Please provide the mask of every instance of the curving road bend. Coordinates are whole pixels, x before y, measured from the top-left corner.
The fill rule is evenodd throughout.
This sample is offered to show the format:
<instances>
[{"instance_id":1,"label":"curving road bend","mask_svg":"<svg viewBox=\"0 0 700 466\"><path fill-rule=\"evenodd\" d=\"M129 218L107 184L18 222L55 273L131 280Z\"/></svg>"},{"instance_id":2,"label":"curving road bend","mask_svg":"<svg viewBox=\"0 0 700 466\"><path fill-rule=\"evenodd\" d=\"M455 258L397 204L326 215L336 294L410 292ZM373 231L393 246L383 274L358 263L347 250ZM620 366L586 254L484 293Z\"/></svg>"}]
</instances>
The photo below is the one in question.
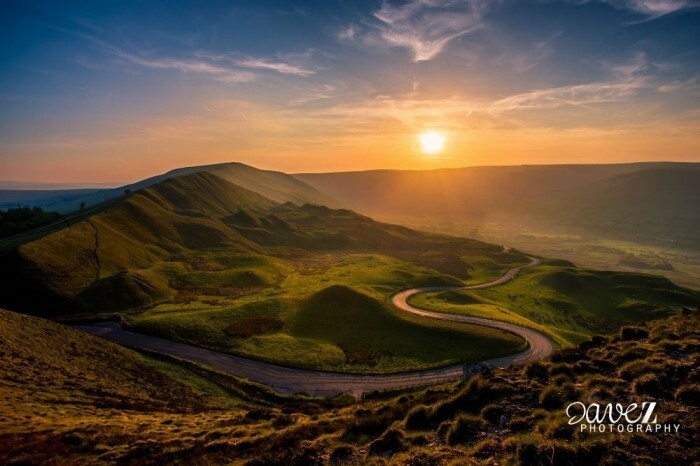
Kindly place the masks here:
<instances>
[{"instance_id":1,"label":"curving road bend","mask_svg":"<svg viewBox=\"0 0 700 466\"><path fill-rule=\"evenodd\" d=\"M304 370L280 366L256 360L210 350L157 337L124 330L120 323L106 322L87 325L75 325L76 329L111 340L128 347L154 352L200 364L239 377L245 378L268 385L280 392L289 394L304 393L315 396L332 396L342 393L349 393L358 398L367 392L433 384L462 378L464 365L400 374L372 375L346 374ZM539 265L539 259L531 258L531 263L510 270L500 278L491 282L467 287L436 287L416 288L400 292L392 297L392 302L398 309L426 317L487 326L516 334L524 338L529 344L527 351L511 356L482 362L497 367L505 367L514 364L521 364L548 356L553 350L552 344L544 335L531 329L508 323L481 318L446 314L419 309L408 304L407 299L418 292L484 288L500 285L513 279L522 268Z\"/></svg>"},{"instance_id":2,"label":"curving road bend","mask_svg":"<svg viewBox=\"0 0 700 466\"><path fill-rule=\"evenodd\" d=\"M398 309L428 318L473 324L494 328L518 335L525 339L528 344L528 349L521 353L515 355L484 361L482 363L497 367L506 367L512 365L522 364L547 357L553 352L554 346L546 336L535 330L510 323L483 318L442 313L417 308L408 303L408 299L416 293L458 290L482 289L497 286L508 282L515 278L521 269L528 267L533 267L541 264L541 259L529 256L530 262L525 265L511 269L502 276L493 281L465 287L454 286L432 287L422 287L405 290L394 295L391 302Z\"/></svg>"}]
</instances>

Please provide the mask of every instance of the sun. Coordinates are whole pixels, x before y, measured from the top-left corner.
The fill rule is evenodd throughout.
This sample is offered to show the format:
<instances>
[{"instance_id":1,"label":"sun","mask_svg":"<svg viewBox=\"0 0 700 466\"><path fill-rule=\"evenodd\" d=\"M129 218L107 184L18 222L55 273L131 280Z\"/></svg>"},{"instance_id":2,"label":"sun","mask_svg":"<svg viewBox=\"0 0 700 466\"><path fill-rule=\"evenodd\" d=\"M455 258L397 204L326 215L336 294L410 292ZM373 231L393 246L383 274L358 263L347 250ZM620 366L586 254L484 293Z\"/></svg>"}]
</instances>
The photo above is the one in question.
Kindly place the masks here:
<instances>
[{"instance_id":1,"label":"sun","mask_svg":"<svg viewBox=\"0 0 700 466\"><path fill-rule=\"evenodd\" d=\"M445 140L445 136L437 131L428 131L421 134L419 138L422 150L426 153L430 154L434 154L438 153L442 150Z\"/></svg>"}]
</instances>

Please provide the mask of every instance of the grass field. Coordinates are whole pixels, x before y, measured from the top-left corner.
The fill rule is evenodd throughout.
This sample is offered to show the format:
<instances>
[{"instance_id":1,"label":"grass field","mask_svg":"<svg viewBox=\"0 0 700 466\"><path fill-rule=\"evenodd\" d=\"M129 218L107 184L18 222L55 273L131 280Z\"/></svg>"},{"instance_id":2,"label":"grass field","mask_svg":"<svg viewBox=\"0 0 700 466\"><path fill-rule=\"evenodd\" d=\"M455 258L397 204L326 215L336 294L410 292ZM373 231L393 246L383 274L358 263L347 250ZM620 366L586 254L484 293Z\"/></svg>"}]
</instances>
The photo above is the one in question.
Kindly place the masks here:
<instances>
[{"instance_id":1,"label":"grass field","mask_svg":"<svg viewBox=\"0 0 700 466\"><path fill-rule=\"evenodd\" d=\"M129 318L135 330L159 335L176 340L283 364L314 369L356 372L397 372L481 360L497 355L512 354L524 348L522 339L506 333L477 326L467 326L406 315L395 311L387 302L390 295L412 283L427 285L433 284L460 283L458 279L398 259L376 254L329 255L314 256L305 261L283 263L278 260L246 257L248 266L258 265L254 274L271 276L275 272L287 271L284 279L267 283L264 289L254 288L250 294L233 298L219 295L198 295L187 302L162 304ZM223 262L218 254L209 255L212 264ZM230 268L217 273L230 274ZM179 276L190 276L187 271ZM169 264L171 270L179 268Z\"/></svg>"},{"instance_id":2,"label":"grass field","mask_svg":"<svg viewBox=\"0 0 700 466\"><path fill-rule=\"evenodd\" d=\"M471 315L513 322L543 331L553 337L559 344L568 345L576 344L594 335L612 333L624 324L641 322L666 316L684 306L695 307L700 300L700 293L679 287L662 277L629 273L593 271L561 266L546 265L531 269L523 270L518 278L502 286L487 289L454 291L435 293L421 293L411 298L410 302L415 306L448 313Z\"/></svg>"}]
</instances>

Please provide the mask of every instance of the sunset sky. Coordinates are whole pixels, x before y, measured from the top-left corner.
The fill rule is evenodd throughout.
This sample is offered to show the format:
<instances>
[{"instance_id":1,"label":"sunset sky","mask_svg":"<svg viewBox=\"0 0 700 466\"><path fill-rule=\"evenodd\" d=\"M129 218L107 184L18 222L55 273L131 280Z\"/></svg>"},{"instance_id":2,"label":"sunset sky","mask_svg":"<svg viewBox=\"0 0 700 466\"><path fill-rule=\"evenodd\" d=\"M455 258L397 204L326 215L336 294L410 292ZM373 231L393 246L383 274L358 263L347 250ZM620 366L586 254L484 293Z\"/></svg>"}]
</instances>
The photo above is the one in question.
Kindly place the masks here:
<instances>
[{"instance_id":1,"label":"sunset sky","mask_svg":"<svg viewBox=\"0 0 700 466\"><path fill-rule=\"evenodd\" d=\"M0 12L0 181L125 183L181 166L233 161L289 172L308 172L392 168L414 169L479 165L623 162L655 160L700 161L700 2L694 0L520 1L510 0L318 1L49 1L5 0ZM421 150L420 137L431 130L445 137L442 149L434 154Z\"/></svg>"}]
</instances>

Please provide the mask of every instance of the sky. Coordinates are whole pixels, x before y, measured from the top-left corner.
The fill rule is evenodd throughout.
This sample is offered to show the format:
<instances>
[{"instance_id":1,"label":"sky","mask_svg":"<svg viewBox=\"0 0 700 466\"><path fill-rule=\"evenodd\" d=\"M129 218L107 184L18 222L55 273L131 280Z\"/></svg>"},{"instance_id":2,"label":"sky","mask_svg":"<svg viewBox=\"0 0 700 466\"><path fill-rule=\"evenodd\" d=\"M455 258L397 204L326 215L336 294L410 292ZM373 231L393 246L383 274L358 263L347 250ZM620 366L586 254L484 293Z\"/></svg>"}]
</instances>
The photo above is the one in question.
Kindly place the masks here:
<instances>
[{"instance_id":1,"label":"sky","mask_svg":"<svg viewBox=\"0 0 700 466\"><path fill-rule=\"evenodd\" d=\"M48 1L4 0L0 12L0 181L112 183L129 182L178 167L232 161L288 172L321 172L384 168L413 169L483 165L606 163L668 160L700 162L700 0L435 0L371 1L349 0L283 1ZM433 154L421 149L420 136L431 131L444 137L443 149Z\"/></svg>"}]
</instances>

